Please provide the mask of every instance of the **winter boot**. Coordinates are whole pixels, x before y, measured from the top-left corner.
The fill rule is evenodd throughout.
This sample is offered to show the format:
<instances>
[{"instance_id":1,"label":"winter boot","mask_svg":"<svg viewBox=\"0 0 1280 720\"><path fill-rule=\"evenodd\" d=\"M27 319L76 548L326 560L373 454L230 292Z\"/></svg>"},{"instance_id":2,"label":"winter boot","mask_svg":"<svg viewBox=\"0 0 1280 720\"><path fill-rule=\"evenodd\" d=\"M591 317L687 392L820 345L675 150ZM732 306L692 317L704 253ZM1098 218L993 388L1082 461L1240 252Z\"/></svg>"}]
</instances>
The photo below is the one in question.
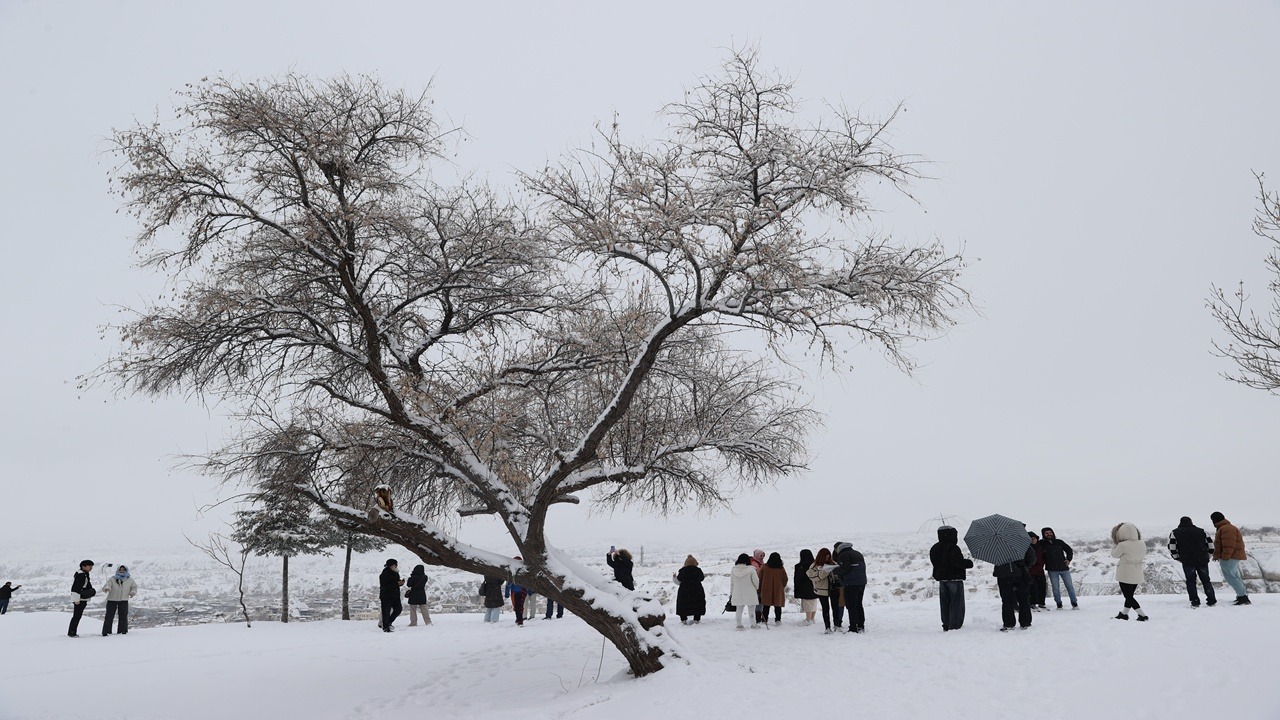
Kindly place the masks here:
<instances>
[{"instance_id":1,"label":"winter boot","mask_svg":"<svg viewBox=\"0 0 1280 720\"><path fill-rule=\"evenodd\" d=\"M1120 620L1125 620L1125 621L1129 620L1129 614L1125 611L1121 611L1114 618Z\"/></svg>"},{"instance_id":2,"label":"winter boot","mask_svg":"<svg viewBox=\"0 0 1280 720\"><path fill-rule=\"evenodd\" d=\"M1238 597L1234 603L1234 605L1240 606L1243 605L1251 605L1251 601L1247 595L1243 595Z\"/></svg>"},{"instance_id":3,"label":"winter boot","mask_svg":"<svg viewBox=\"0 0 1280 720\"><path fill-rule=\"evenodd\" d=\"M1144 613L1140 610L1138 610L1136 621L1140 622L1144 622L1148 621L1149 617Z\"/></svg>"}]
</instances>

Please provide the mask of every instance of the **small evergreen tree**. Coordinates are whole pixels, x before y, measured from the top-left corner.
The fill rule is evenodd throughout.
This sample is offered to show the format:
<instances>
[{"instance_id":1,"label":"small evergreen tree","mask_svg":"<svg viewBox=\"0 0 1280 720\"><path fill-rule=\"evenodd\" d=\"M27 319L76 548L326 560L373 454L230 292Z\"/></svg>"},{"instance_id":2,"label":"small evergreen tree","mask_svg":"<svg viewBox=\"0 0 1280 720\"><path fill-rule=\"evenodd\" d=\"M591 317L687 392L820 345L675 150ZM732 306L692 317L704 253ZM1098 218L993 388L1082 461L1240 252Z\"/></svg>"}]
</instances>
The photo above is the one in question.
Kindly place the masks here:
<instances>
[{"instance_id":1,"label":"small evergreen tree","mask_svg":"<svg viewBox=\"0 0 1280 720\"><path fill-rule=\"evenodd\" d=\"M242 545L247 552L259 556L276 556L282 558L282 622L289 622L289 558L300 555L327 554L329 549L343 542L343 536L339 535L331 521L315 517L310 506L300 497L291 493L258 495L256 504L248 509L237 511L232 539Z\"/></svg>"},{"instance_id":2,"label":"small evergreen tree","mask_svg":"<svg viewBox=\"0 0 1280 720\"><path fill-rule=\"evenodd\" d=\"M349 597L349 582L352 552L362 553L383 550L387 544L385 539L354 532L345 533L343 541L345 545L345 560L343 576L342 605L342 620L350 620Z\"/></svg>"}]
</instances>

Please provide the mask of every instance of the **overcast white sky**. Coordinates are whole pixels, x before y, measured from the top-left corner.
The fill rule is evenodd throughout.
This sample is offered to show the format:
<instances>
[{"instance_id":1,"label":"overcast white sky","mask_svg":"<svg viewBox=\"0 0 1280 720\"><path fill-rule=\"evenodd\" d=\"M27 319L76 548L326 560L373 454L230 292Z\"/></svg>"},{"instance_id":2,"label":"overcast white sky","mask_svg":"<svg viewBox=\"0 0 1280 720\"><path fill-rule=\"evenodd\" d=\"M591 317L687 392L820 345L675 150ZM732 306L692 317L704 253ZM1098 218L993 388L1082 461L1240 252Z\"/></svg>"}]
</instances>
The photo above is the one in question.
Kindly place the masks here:
<instances>
[{"instance_id":1,"label":"overcast white sky","mask_svg":"<svg viewBox=\"0 0 1280 720\"><path fill-rule=\"evenodd\" d=\"M419 89L433 78L438 109L471 134L457 161L506 185L512 168L532 169L589 138L593 123L617 111L625 128L651 135L654 111L722 59L724 45L758 41L766 61L796 75L804 97L840 99L873 115L907 103L892 140L897 150L929 156L937 179L915 187L921 205L886 196L876 225L905 238L939 236L975 260L965 281L983 312L917 353L926 364L913 379L892 370L872 349L853 349L854 373L809 381L828 426L815 436L812 472L736 503L734 512L661 521L634 515L589 519L582 508L558 509L560 544L771 537L811 528L823 533L913 529L939 511L971 518L999 511L1039 526L1102 527L1123 520L1172 526L1186 513L1204 525L1213 509L1243 523L1280 523L1280 399L1225 382L1209 342L1218 333L1203 305L1211 284L1245 280L1260 294L1266 245L1249 231L1257 196L1251 170L1268 171L1280 187L1280 3L830 3L694 2L599 3L101 2L0 2L0 185L4 350L0 355L0 562L19 548L67 548L79 556L102 546L169 546L213 523L195 510L217 496L208 479L174 467L176 454L202 452L222 438L222 419L190 402L117 399L99 389L78 397L74 378L98 365L113 347L97 330L116 316L113 307L154 297L160 281L131 268L134 227L107 189L110 130L169 107L173 90L209 74L376 73L390 84Z\"/></svg>"}]
</instances>

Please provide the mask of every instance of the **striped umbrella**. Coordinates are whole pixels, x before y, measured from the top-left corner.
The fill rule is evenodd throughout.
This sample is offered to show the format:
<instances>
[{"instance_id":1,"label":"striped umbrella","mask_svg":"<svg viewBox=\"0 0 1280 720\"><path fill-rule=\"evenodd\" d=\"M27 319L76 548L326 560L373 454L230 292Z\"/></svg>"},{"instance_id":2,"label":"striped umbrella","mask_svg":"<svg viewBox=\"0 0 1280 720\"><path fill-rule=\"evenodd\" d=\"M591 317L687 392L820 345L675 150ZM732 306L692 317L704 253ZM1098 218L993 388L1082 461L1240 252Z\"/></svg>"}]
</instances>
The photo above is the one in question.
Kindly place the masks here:
<instances>
[{"instance_id":1,"label":"striped umbrella","mask_svg":"<svg viewBox=\"0 0 1280 720\"><path fill-rule=\"evenodd\" d=\"M999 514L995 514L972 521L964 537L964 541L973 557L997 565L1022 560L1031 541L1023 523Z\"/></svg>"}]
</instances>

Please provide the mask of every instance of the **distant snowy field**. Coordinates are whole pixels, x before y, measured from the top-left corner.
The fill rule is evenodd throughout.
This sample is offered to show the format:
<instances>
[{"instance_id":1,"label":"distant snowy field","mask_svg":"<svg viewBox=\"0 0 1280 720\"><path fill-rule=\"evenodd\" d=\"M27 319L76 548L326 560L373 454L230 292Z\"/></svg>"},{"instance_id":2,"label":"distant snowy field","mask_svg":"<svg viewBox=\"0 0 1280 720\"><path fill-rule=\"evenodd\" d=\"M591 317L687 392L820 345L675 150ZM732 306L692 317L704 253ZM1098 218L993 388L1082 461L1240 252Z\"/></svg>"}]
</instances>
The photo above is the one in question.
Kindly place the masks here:
<instances>
[{"instance_id":1,"label":"distant snowy field","mask_svg":"<svg viewBox=\"0 0 1280 720\"><path fill-rule=\"evenodd\" d=\"M690 660L639 681L628 678L617 653L576 618L530 621L525 628L516 628L508 611L499 625L485 625L478 614L440 615L432 627L401 627L393 634L380 633L372 622L257 623L251 628L228 623L146 629L104 639L87 614L80 639L65 638L66 613L12 613L0 618L0 717L6 720L93 718L97 720L226 720L230 718L568 718L633 719L756 717L977 718L1162 718L1223 717L1244 720L1280 717L1280 693L1275 692L1276 652L1280 645L1280 596L1258 594L1252 606L1190 609L1180 596L1141 597L1151 622L1117 621L1118 597L1084 597L1081 610L1038 613L1030 630L1000 633L996 600L973 599L963 631L942 634L935 601L900 602L869 607L866 635L823 635L820 627L801 627L794 612L777 628L736 632L730 615L713 614L699 626L670 628L686 647Z\"/></svg>"}]
</instances>

